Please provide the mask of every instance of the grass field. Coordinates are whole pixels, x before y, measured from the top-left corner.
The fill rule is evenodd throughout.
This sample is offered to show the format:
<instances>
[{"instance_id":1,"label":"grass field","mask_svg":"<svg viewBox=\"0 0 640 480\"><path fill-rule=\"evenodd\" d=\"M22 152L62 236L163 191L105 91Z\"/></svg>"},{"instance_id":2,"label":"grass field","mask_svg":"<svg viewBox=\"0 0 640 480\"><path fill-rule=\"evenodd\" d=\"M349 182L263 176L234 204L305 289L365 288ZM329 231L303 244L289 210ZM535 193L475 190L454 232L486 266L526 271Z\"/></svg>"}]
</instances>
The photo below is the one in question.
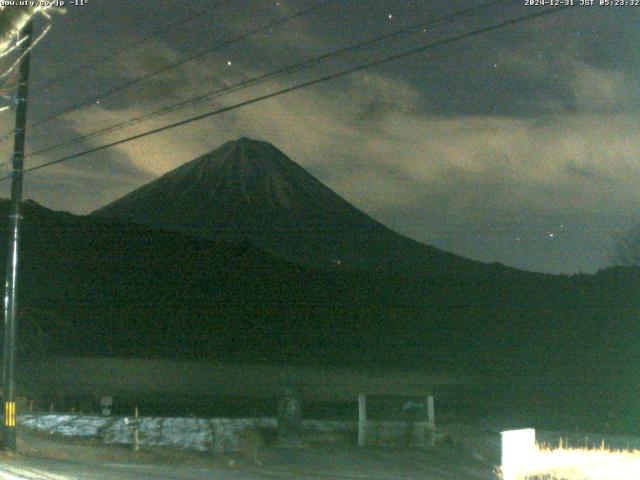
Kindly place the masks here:
<instances>
[{"instance_id":1,"label":"grass field","mask_svg":"<svg viewBox=\"0 0 640 480\"><path fill-rule=\"evenodd\" d=\"M510 476L502 476L499 471L499 476L505 480L607 480L640 479L640 450L614 450L606 448L603 442L600 448L569 448L561 444L557 447L538 446L518 472L511 472Z\"/></svg>"}]
</instances>

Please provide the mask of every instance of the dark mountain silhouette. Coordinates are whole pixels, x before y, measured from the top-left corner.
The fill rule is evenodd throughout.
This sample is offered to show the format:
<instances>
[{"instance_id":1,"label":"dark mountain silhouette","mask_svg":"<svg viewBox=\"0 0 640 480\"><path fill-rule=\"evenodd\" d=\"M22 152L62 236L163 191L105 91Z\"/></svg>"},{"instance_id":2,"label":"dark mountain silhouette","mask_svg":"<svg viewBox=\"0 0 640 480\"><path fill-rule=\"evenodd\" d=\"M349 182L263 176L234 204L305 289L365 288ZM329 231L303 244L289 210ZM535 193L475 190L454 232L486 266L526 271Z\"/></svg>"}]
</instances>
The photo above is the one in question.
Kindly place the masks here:
<instances>
[{"instance_id":1,"label":"dark mountain silhouette","mask_svg":"<svg viewBox=\"0 0 640 480\"><path fill-rule=\"evenodd\" d=\"M84 225L82 234L59 232L52 240L69 258L52 260L71 276L59 285L80 293L66 294L55 308L65 310L58 315L91 329L91 338L110 354L125 355L193 356L284 363L320 363L422 367L471 372L498 372L505 378L563 378L565 383L579 377L618 378L639 359L631 339L640 331L634 313L639 305L634 290L640 281L636 270L610 271L594 276L559 276L536 274L467 260L400 236L349 205L270 144L242 138L173 171L85 218L73 217L70 225ZM82 351L80 332L71 344ZM341 259L343 268L326 268ZM72 273L69 265L79 265Z\"/></svg>"},{"instance_id":2,"label":"dark mountain silhouette","mask_svg":"<svg viewBox=\"0 0 640 480\"><path fill-rule=\"evenodd\" d=\"M626 358L638 350L628 341L639 328L634 309L640 304L635 291L640 282L637 270L610 270L595 276L562 276L515 274L462 278L459 274L434 274L411 278L382 272L316 269L292 264L245 243L233 244L200 239L180 233L154 230L115 220L53 212L30 202L25 204L20 283L21 337L29 338L29 350L59 353L196 358L238 359L278 363L314 363L415 366L434 368L534 372L600 371L619 367L606 361L609 354ZM0 225L7 226L8 201L0 202ZM6 256L6 242L0 242L0 256Z\"/></svg>"},{"instance_id":3,"label":"dark mountain silhouette","mask_svg":"<svg viewBox=\"0 0 640 480\"><path fill-rule=\"evenodd\" d=\"M348 203L269 143L242 138L237 141L226 143L217 149L174 170L93 213L97 217L112 217L161 229L184 232L200 237L228 241L246 240L254 245L297 263L322 267L339 266L349 269L361 268L397 272L439 272L482 273L501 268L469 260L417 242L392 231Z\"/></svg>"},{"instance_id":4,"label":"dark mountain silhouette","mask_svg":"<svg viewBox=\"0 0 640 480\"><path fill-rule=\"evenodd\" d=\"M78 355L182 359L213 359L227 362L405 368L492 376L491 386L473 396L473 408L479 408L482 399L491 399L494 409L499 389L504 406L518 400L545 410L553 401L569 411L579 404L590 412L598 402L601 412L610 408L614 397L617 405L638 405L637 377L640 297L640 269L611 269L595 275L561 276L535 274L468 260L399 236L345 202L270 145L242 138L191 162L86 218L48 210L32 202L25 202L19 285L20 355ZM0 202L0 223L7 239L8 201ZM6 258L6 242L0 242L0 258ZM339 258L343 268L326 268Z\"/></svg>"},{"instance_id":5,"label":"dark mountain silhouette","mask_svg":"<svg viewBox=\"0 0 640 480\"><path fill-rule=\"evenodd\" d=\"M245 243L224 243L93 216L83 217L47 210L32 202L25 202L19 285L19 351L21 356L78 355L181 359L211 359L234 362L304 365L351 365L363 367L393 367L494 376L506 402L522 398L543 409L550 401L572 406L581 401L590 410L599 402L608 409L614 396L619 407L638 399L636 366L640 361L637 347L640 270L627 268L611 269L595 275L559 276L504 272L494 275L460 276L461 271L413 276L363 270L323 269L295 265ZM0 201L0 226L5 241L0 241L0 258L6 258L8 201ZM477 394L469 408L477 409L484 400L496 402L496 386Z\"/></svg>"}]
</instances>

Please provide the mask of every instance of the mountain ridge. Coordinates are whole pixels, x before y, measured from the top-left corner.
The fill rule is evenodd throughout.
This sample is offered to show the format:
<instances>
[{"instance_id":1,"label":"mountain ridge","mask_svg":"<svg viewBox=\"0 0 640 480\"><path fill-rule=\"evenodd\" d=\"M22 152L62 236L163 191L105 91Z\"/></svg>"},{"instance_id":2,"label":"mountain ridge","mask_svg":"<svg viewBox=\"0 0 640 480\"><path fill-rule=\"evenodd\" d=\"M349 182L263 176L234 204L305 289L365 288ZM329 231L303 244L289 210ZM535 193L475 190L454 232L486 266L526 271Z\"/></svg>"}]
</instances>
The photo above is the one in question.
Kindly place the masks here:
<instances>
[{"instance_id":1,"label":"mountain ridge","mask_svg":"<svg viewBox=\"0 0 640 480\"><path fill-rule=\"evenodd\" d=\"M424 273L431 270L452 272L456 270L482 272L512 268L471 260L416 241L395 232L347 202L270 143L242 137L238 140L227 142L211 152L184 164L113 202L90 213L98 217L114 217L159 229L180 231L212 239L231 241L245 239L256 246L294 262L324 268L335 266L395 272Z\"/></svg>"}]
</instances>

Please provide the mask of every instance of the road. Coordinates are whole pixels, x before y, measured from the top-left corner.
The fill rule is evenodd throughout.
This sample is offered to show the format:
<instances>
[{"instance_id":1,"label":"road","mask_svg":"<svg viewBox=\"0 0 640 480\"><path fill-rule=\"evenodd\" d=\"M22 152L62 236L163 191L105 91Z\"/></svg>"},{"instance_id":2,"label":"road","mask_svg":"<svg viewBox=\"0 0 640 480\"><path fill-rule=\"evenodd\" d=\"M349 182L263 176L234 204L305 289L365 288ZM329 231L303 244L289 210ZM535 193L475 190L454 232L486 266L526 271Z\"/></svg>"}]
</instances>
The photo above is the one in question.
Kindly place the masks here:
<instances>
[{"instance_id":1,"label":"road","mask_svg":"<svg viewBox=\"0 0 640 480\"><path fill-rule=\"evenodd\" d=\"M423 480L489 480L494 478L490 463L476 461L469 451L453 446L442 446L432 450L380 448L373 447L362 449L350 444L324 444L300 448L271 447L261 452L259 463L242 455L217 455L178 449L155 447L144 448L134 453L131 449L116 445L104 445L99 442L75 441L22 431L19 437L18 454L0 452L0 480L217 480L262 480L266 479L297 480L412 480L416 478Z\"/></svg>"},{"instance_id":2,"label":"road","mask_svg":"<svg viewBox=\"0 0 640 480\"><path fill-rule=\"evenodd\" d=\"M269 479L292 480L407 480L416 478L416 474L393 474L378 472L367 474L351 472L325 471L307 471L300 469L249 467L236 468L213 467L156 465L133 463L103 462L94 462L67 460L37 459L30 458L28 459L4 460L0 467L0 480L174 480L264 480ZM487 480L495 478L487 472L464 472L456 468L449 468L434 464L433 468L421 471L418 476L423 480Z\"/></svg>"},{"instance_id":3,"label":"road","mask_svg":"<svg viewBox=\"0 0 640 480\"><path fill-rule=\"evenodd\" d=\"M298 476L286 476L264 473L241 471L210 467L173 466L161 465L150 465L104 462L99 463L36 459L30 459L26 461L18 461L0 466L0 480L7 480L99 480L210 480L214 479L227 480L271 479L276 478L301 478Z\"/></svg>"},{"instance_id":4,"label":"road","mask_svg":"<svg viewBox=\"0 0 640 480\"><path fill-rule=\"evenodd\" d=\"M270 470L266 469L238 470L208 467L197 467L111 463L94 464L83 462L40 460L27 462L17 462L0 466L0 480L165 480L264 480L269 479L296 480L364 480L408 480L414 476L401 477L349 475L334 473L287 471L282 469ZM462 476L442 470L427 476L419 476L424 480L447 480L488 479L491 477Z\"/></svg>"}]
</instances>

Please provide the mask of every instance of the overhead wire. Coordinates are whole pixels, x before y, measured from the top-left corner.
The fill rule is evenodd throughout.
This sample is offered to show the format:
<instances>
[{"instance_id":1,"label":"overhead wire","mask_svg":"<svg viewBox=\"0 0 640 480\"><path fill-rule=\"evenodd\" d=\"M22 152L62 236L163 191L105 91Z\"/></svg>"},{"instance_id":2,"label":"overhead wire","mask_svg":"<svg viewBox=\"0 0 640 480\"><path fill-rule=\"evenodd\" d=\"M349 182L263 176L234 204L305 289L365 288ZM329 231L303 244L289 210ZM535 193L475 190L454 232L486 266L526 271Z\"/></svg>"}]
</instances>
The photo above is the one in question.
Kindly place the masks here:
<instances>
[{"instance_id":1,"label":"overhead wire","mask_svg":"<svg viewBox=\"0 0 640 480\"><path fill-rule=\"evenodd\" d=\"M70 113L81 109L125 90L140 83L193 61L206 55L223 48L246 39L297 18L308 14L323 7L338 1L339 0L325 0L321 2L294 13L278 19L268 24L224 41L221 43L175 62L155 71L135 78L109 91L98 96L81 102L49 116L38 120L27 127L27 131L61 117ZM0 143L10 137L13 132L7 132L0 137Z\"/></svg>"},{"instance_id":2,"label":"overhead wire","mask_svg":"<svg viewBox=\"0 0 640 480\"><path fill-rule=\"evenodd\" d=\"M426 51L506 27L565 10L569 6L561 6L542 10L526 15L504 21L430 43L426 45L380 59L349 68L292 86L231 105L201 114L138 134L103 145L24 169L23 174L35 171L75 159L172 129L246 106L341 77L367 69L402 59ZM0 181L11 178L12 173L0 179Z\"/></svg>"},{"instance_id":3,"label":"overhead wire","mask_svg":"<svg viewBox=\"0 0 640 480\"><path fill-rule=\"evenodd\" d=\"M481 12L485 12L491 8L510 3L511 0L494 0L478 6L462 10L425 22L421 22L387 34L363 41L293 64L288 65L267 73L249 78L241 82L211 91L183 101L178 102L127 120L94 131L59 143L42 148L29 154L28 158L36 156L123 129L151 119L177 111L185 107L228 94L237 92L252 86L306 69L324 61L366 48L374 46L384 41L406 35L418 30L422 32L427 29Z\"/></svg>"},{"instance_id":4,"label":"overhead wire","mask_svg":"<svg viewBox=\"0 0 640 480\"><path fill-rule=\"evenodd\" d=\"M166 35L171 29L184 24L190 23L206 14L211 12L211 7L199 10L194 13L169 23L160 28L154 30L141 38L114 52L97 58L91 62L69 68L67 72L47 80L47 79L40 82L34 82L34 87L48 89L85 71L90 68L94 68L99 65L105 63L130 51L158 37Z\"/></svg>"}]
</instances>

